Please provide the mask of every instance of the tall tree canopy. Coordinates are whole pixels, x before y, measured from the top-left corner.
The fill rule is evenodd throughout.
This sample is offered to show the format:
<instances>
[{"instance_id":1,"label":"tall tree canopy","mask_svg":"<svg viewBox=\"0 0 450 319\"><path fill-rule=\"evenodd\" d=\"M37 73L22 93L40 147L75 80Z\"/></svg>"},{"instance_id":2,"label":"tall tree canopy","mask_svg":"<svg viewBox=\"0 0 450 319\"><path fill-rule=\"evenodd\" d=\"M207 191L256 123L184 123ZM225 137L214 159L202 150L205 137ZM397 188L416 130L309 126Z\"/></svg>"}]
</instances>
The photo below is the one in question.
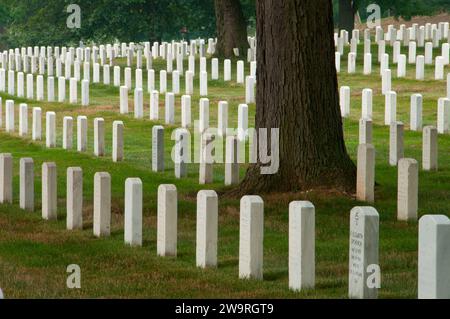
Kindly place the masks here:
<instances>
[{"instance_id":1,"label":"tall tree canopy","mask_svg":"<svg viewBox=\"0 0 450 319\"><path fill-rule=\"evenodd\" d=\"M215 32L214 3L210 0L79 0L75 2L81 7L81 29L67 29L66 21L69 14L66 10L67 6L74 2L70 0L53 1L31 0L0 0L0 6L10 19L4 25L5 32L0 39L0 43L6 44L11 47L30 45L59 45L76 44L80 40L97 42L118 40L123 41L146 41L178 39L182 37L181 29L186 27L189 32L188 36L192 38L214 36ZM0 28L2 20L0 10Z\"/></svg>"}]
</instances>

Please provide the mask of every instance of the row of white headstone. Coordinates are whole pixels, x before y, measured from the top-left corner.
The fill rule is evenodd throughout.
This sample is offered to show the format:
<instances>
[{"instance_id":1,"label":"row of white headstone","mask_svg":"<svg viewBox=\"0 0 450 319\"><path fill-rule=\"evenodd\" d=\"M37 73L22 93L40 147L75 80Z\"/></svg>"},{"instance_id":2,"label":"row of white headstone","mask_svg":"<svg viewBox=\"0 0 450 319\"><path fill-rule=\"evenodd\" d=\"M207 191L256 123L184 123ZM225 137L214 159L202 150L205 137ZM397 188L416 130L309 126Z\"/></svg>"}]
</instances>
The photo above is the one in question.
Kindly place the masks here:
<instances>
[{"instance_id":1,"label":"row of white headstone","mask_svg":"<svg viewBox=\"0 0 450 319\"><path fill-rule=\"evenodd\" d=\"M397 123L397 93L391 90L390 80L385 78L382 82L383 87L382 92L385 96L385 117L384 124L389 126L393 123ZM450 131L450 73L448 79L448 91L449 97L438 99L437 112L437 130L439 134L448 134ZM422 130L423 95L415 93L411 96L410 103L410 130L414 131L418 131ZM368 120L372 120L373 90L367 88L362 90L362 98L361 119ZM340 89L340 104L341 114L343 118L349 117L351 112L351 89L347 86L342 86Z\"/></svg>"},{"instance_id":2,"label":"row of white headstone","mask_svg":"<svg viewBox=\"0 0 450 319\"><path fill-rule=\"evenodd\" d=\"M355 207L350 214L349 263L349 298L377 298L380 285L379 244L379 214L374 207ZM427 215L421 218L419 225L419 298L429 299L436 298L450 298L450 275L446 270L450 265L450 252L446 247L450 238L450 221L447 216ZM315 208L312 203L304 201L296 201L289 204L289 289L298 291L315 288L315 235ZM240 203L239 278L263 280L264 201L260 196L244 196ZM218 197L215 191L203 190L197 194L197 204L196 265L201 268L218 267ZM178 198L176 185L160 185L158 189L157 212L157 256L177 256L177 239ZM143 218L143 184L140 178L129 178L125 181L124 240L128 246L142 246ZM93 234L97 237L109 237L111 230L111 174L99 171L94 177ZM69 167L67 171L67 188L66 197L67 217L66 222L68 230L83 230L83 170L79 167ZM57 220L57 168L55 163L43 163L42 168L42 217L46 220ZM21 158L20 163L20 208L30 212L34 212L34 163L32 158ZM2 153L0 157L0 204L13 204L12 191L13 162L11 154Z\"/></svg>"},{"instance_id":3,"label":"row of white headstone","mask_svg":"<svg viewBox=\"0 0 450 319\"><path fill-rule=\"evenodd\" d=\"M397 31L394 25L389 25L386 34L381 26L377 26L375 29L375 42L386 41L391 43L392 46L395 41L402 41L405 46L412 42L416 41L420 48L424 46L426 41L432 41L434 48L438 46L440 41L447 40L450 44L449 22L441 22L437 24L426 23L425 25L420 26L416 23L412 24L408 29L403 23ZM338 33L334 34L335 45L340 50L346 45L360 44L360 30L354 29L351 35L351 39L347 30L342 30ZM363 41L371 40L372 34L372 29L365 29L363 32Z\"/></svg>"},{"instance_id":4,"label":"row of white headstone","mask_svg":"<svg viewBox=\"0 0 450 319\"><path fill-rule=\"evenodd\" d=\"M4 69L0 69L0 92L6 92L10 95L15 95L20 98L34 99L34 79L32 74L27 74L25 83L25 75L21 72L17 73L17 90L16 92L15 75L14 71L9 71L6 73ZM79 100L78 95L78 82L75 78L71 78L69 82L69 103L73 104L77 104ZM45 90L44 85L45 83L43 75L38 75L36 79L36 101L44 101L44 94ZM89 81L83 80L81 83L81 105L86 106L90 105L89 96L90 91L89 86ZM57 78L58 92L57 101L62 103L66 101L66 79L62 77ZM55 102L55 78L50 76L46 80L47 88L47 102Z\"/></svg>"},{"instance_id":5,"label":"row of white headstone","mask_svg":"<svg viewBox=\"0 0 450 319\"><path fill-rule=\"evenodd\" d=\"M165 42L162 43L154 42L151 48L149 42L144 42L143 45L131 43L122 43L120 47L118 43L112 45L110 44L84 48L84 47L73 48L59 47L33 47L11 49L0 54L0 64L3 69L30 72L34 74L37 72L42 75L44 74L47 66L48 75L53 76L53 65L55 60L57 69L61 70L61 63L66 64L66 74L68 69L73 64L79 65L83 62L89 63L90 61L94 65L98 64L102 66L106 66L106 59L109 58L109 66L114 66L114 57L127 57L127 67L132 66L135 55L136 57L136 67L141 70L143 65L142 60L143 54L147 61L147 70L152 69L153 59L160 58L166 59L171 66L175 57L178 67L183 64L183 59L188 56L194 59L198 54L202 59L208 54L213 55L215 52L216 39L208 39L208 51L204 49L205 40L192 40L189 47L186 41L178 42L172 41L171 43ZM256 60L256 39L249 37L248 42L250 47L247 54L247 62L251 62ZM238 49L235 49L236 56L239 56Z\"/></svg>"},{"instance_id":6,"label":"row of white headstone","mask_svg":"<svg viewBox=\"0 0 450 319\"><path fill-rule=\"evenodd\" d=\"M239 105L239 127L235 136L227 126L228 121L227 114L228 105L225 101L220 103L222 112L221 122L226 125L222 132L217 137L226 137L225 185L233 185L239 183L239 155L245 156L245 148L248 131L248 105ZM206 149L216 150L219 143L212 144L215 137L205 134L209 127L209 102L206 98L201 103L201 119L200 132L200 150L201 154L200 161L199 184L208 184L213 182L213 161L212 151L206 153ZM175 150L176 157L179 158L175 164L175 174L177 178L187 177L187 164L191 162L190 146L191 134L185 129L179 129L174 133L176 145ZM154 126L152 132L152 161L153 170L157 172L164 172L164 128L160 126ZM124 125L122 121L114 121L112 137L112 162L124 161ZM99 157L105 156L105 122L103 118L94 118L94 156ZM78 152L86 152L88 143L88 120L86 116L77 116L77 143L76 148ZM56 112L46 112L45 132L46 148L56 148ZM62 148L66 150L73 150L73 131L74 127L73 118L69 116L64 116L63 121ZM42 139L42 110L39 106L32 109L32 139L36 141ZM14 108L14 101L7 99L5 111L5 131L11 133L15 131ZM22 103L19 107L19 136L24 137L28 135L28 104ZM0 128L3 127L2 106L0 97ZM185 123L187 129L191 123Z\"/></svg>"},{"instance_id":7,"label":"row of white headstone","mask_svg":"<svg viewBox=\"0 0 450 319\"><path fill-rule=\"evenodd\" d=\"M56 60L56 70L53 69L53 60L48 61L47 72L43 71L38 75L44 75L60 77L63 76L68 80L74 78L81 81L81 68L83 71L83 79L91 82L91 64L88 62L81 63L77 61L73 62L67 61L64 66L64 71L62 66L61 60ZM93 74L92 83L100 83L100 70L103 69L103 82L106 86L110 84L110 73L111 66L106 64L102 66L98 63L92 63L92 70ZM236 70L236 83L243 83L245 76L245 61L238 60ZM176 71L182 76L184 73L184 61L182 60L177 65L176 69L173 68L172 62L168 60L165 71L169 74ZM211 77L214 81L219 79L219 58L211 58ZM231 81L231 59L225 59L223 63L224 67L224 81ZM120 66L114 66L113 70L114 78L113 82L115 86L120 86L120 76L121 70ZM196 74L196 60L195 56L189 56L188 61L188 71L192 72L195 77ZM200 60L199 73L207 71L207 58L203 56ZM256 75L256 61L251 61L250 66L251 77ZM135 68L137 83L140 76L142 78L143 69L139 67ZM124 71L124 78L131 77L132 67L126 67ZM15 70L6 68L2 65L3 72ZM26 70L17 72L34 75ZM149 72L154 69L150 67L146 70ZM43 68L45 71L45 64Z\"/></svg>"},{"instance_id":8,"label":"row of white headstone","mask_svg":"<svg viewBox=\"0 0 450 319\"><path fill-rule=\"evenodd\" d=\"M407 70L407 61L411 64L416 64L416 69L415 76L416 80L424 80L425 76L425 64L433 64L432 55L432 51L426 51L425 55L416 55L416 51L411 49L416 46L410 46L409 57L403 54L398 53L393 55L393 63L397 65L397 77L402 78L406 76ZM450 64L450 43L444 43L442 47L442 55L435 58L435 65L434 80L444 80L444 74L445 66ZM381 46L380 45L378 55L379 57L380 71L381 76L387 70L389 70L389 54L383 52L384 49L380 50ZM363 74L368 75L372 74L372 54L369 52L364 53L363 66ZM356 72L357 53L351 51L348 55L348 59L347 70L350 75ZM338 73L341 72L341 53L337 52L336 51L335 58L336 69Z\"/></svg>"}]
</instances>

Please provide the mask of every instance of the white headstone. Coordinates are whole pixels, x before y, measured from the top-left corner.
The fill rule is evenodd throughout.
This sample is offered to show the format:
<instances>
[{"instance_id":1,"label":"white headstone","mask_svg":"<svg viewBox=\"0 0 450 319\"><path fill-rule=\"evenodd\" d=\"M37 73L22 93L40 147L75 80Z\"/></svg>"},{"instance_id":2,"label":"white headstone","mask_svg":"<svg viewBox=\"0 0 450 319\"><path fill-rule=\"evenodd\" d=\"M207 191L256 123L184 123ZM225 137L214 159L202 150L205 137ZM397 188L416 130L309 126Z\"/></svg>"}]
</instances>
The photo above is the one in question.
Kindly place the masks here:
<instances>
[{"instance_id":1,"label":"white headstone","mask_svg":"<svg viewBox=\"0 0 450 319\"><path fill-rule=\"evenodd\" d=\"M369 144L360 144L358 147L357 174L357 200L372 203L374 202L375 171L375 150L373 145Z\"/></svg>"},{"instance_id":2,"label":"white headstone","mask_svg":"<svg viewBox=\"0 0 450 319\"><path fill-rule=\"evenodd\" d=\"M32 138L34 141L41 140L42 136L42 111L40 107L33 107L33 111L32 134Z\"/></svg>"},{"instance_id":3,"label":"white headstone","mask_svg":"<svg viewBox=\"0 0 450 319\"><path fill-rule=\"evenodd\" d=\"M417 221L418 213L418 163L415 159L404 158L398 161L398 186L397 209L397 218L401 221Z\"/></svg>"},{"instance_id":4,"label":"white headstone","mask_svg":"<svg viewBox=\"0 0 450 319\"><path fill-rule=\"evenodd\" d=\"M55 163L51 162L52 163L43 163L42 168L42 218L46 220L57 220L57 168Z\"/></svg>"},{"instance_id":5,"label":"white headstone","mask_svg":"<svg viewBox=\"0 0 450 319\"><path fill-rule=\"evenodd\" d=\"M389 158L389 162L391 166L396 166L399 160L404 157L404 144L403 140L404 134L404 126L402 122L392 122L390 126L390 139Z\"/></svg>"},{"instance_id":6,"label":"white headstone","mask_svg":"<svg viewBox=\"0 0 450 319\"><path fill-rule=\"evenodd\" d=\"M432 126L426 126L423 130L423 152L422 157L423 169L427 171L438 170L438 136L437 129Z\"/></svg>"},{"instance_id":7,"label":"white headstone","mask_svg":"<svg viewBox=\"0 0 450 319\"><path fill-rule=\"evenodd\" d=\"M67 188L66 193L67 199L66 203L67 211L67 215L66 226L68 230L79 230L83 229L83 170L79 167L69 167L67 170Z\"/></svg>"},{"instance_id":8,"label":"white headstone","mask_svg":"<svg viewBox=\"0 0 450 319\"><path fill-rule=\"evenodd\" d=\"M424 215L419 222L419 236L418 259L418 299L450 299L450 274L448 270L450 267L450 251L448 247L450 240L450 219L444 215Z\"/></svg>"},{"instance_id":9,"label":"white headstone","mask_svg":"<svg viewBox=\"0 0 450 319\"><path fill-rule=\"evenodd\" d=\"M109 237L110 233L111 215L111 177L109 173L104 172L100 172L95 174L94 179L94 202L93 225L93 230L94 236L99 237Z\"/></svg>"},{"instance_id":10,"label":"white headstone","mask_svg":"<svg viewBox=\"0 0 450 319\"><path fill-rule=\"evenodd\" d=\"M0 204L12 204L13 198L13 186L12 182L13 172L13 160L11 154L7 153L0 153Z\"/></svg>"},{"instance_id":11,"label":"white headstone","mask_svg":"<svg viewBox=\"0 0 450 319\"><path fill-rule=\"evenodd\" d=\"M158 189L157 230L157 254L160 256L177 256L177 190L175 185L160 185Z\"/></svg>"},{"instance_id":12,"label":"white headstone","mask_svg":"<svg viewBox=\"0 0 450 319\"><path fill-rule=\"evenodd\" d=\"M69 116L65 116L63 119L63 149L68 150L72 149L73 145L73 118Z\"/></svg>"},{"instance_id":13,"label":"white headstone","mask_svg":"<svg viewBox=\"0 0 450 319\"><path fill-rule=\"evenodd\" d=\"M125 229L124 233L125 243L132 246L142 246L142 216L143 198L142 181L138 178L127 178L125 184L125 223L124 227Z\"/></svg>"},{"instance_id":14,"label":"white headstone","mask_svg":"<svg viewBox=\"0 0 450 319\"><path fill-rule=\"evenodd\" d=\"M52 148L56 147L56 113L54 112L46 112L46 147L48 148Z\"/></svg>"},{"instance_id":15,"label":"white headstone","mask_svg":"<svg viewBox=\"0 0 450 319\"><path fill-rule=\"evenodd\" d=\"M217 267L217 252L218 230L218 197L215 191L201 190L197 196L197 226L196 249L196 265L201 268L212 267Z\"/></svg>"},{"instance_id":16,"label":"white headstone","mask_svg":"<svg viewBox=\"0 0 450 319\"><path fill-rule=\"evenodd\" d=\"M95 118L94 121L94 155L98 157L104 156L105 154L105 122L103 118Z\"/></svg>"},{"instance_id":17,"label":"white headstone","mask_svg":"<svg viewBox=\"0 0 450 319\"><path fill-rule=\"evenodd\" d=\"M303 289L309 289L314 288L315 284L315 208L312 203L304 201L290 202L289 209L289 288L294 291L300 291Z\"/></svg>"},{"instance_id":18,"label":"white headstone","mask_svg":"<svg viewBox=\"0 0 450 319\"><path fill-rule=\"evenodd\" d=\"M421 94L413 94L411 97L410 121L410 129L414 131L418 131L422 130L422 111L423 99Z\"/></svg>"},{"instance_id":19,"label":"white headstone","mask_svg":"<svg viewBox=\"0 0 450 319\"><path fill-rule=\"evenodd\" d=\"M239 249L239 278L244 279L252 279L263 280L263 249L264 227L264 204L262 198L258 196L244 196L240 202L240 226Z\"/></svg>"},{"instance_id":20,"label":"white headstone","mask_svg":"<svg viewBox=\"0 0 450 319\"><path fill-rule=\"evenodd\" d=\"M27 211L32 212L34 211L34 163L32 158L21 158L20 161L20 208Z\"/></svg>"},{"instance_id":21,"label":"white headstone","mask_svg":"<svg viewBox=\"0 0 450 319\"><path fill-rule=\"evenodd\" d=\"M379 215L375 208L371 207L356 207L352 209L350 216L350 233L349 256L349 298L354 299L376 299L378 296L378 290L375 284L370 286L370 275L374 275L372 268L379 268Z\"/></svg>"}]
</instances>

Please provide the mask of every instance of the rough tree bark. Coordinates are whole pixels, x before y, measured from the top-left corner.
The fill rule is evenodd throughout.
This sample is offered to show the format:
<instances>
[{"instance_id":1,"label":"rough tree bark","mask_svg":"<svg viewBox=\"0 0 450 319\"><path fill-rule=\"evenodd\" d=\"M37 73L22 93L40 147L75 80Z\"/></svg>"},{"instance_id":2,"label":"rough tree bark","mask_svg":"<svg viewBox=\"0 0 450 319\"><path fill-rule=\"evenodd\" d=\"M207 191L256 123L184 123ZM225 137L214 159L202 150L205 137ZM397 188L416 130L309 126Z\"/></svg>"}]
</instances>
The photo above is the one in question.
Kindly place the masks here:
<instances>
[{"instance_id":1,"label":"rough tree bark","mask_svg":"<svg viewBox=\"0 0 450 319\"><path fill-rule=\"evenodd\" d=\"M345 192L353 192L356 184L356 167L346 152L339 104L334 54L332 5L330 0L316 0L312 1L296 0L257 0L257 39L258 43L257 60L258 77L257 86L256 128L279 128L279 158L280 164L278 173L273 175L261 175L260 168L263 164L259 162L249 167L246 176L235 194L253 194L284 191L303 191L313 189L330 189Z\"/></svg>"},{"instance_id":2,"label":"rough tree bark","mask_svg":"<svg viewBox=\"0 0 450 319\"><path fill-rule=\"evenodd\" d=\"M244 16L241 5L240 0L215 0L216 27L217 31L217 36L216 55L223 57L230 58L234 57L234 48L238 48L240 55L246 55L249 47L247 36L247 23Z\"/></svg>"},{"instance_id":3,"label":"rough tree bark","mask_svg":"<svg viewBox=\"0 0 450 319\"><path fill-rule=\"evenodd\" d=\"M350 0L339 0L339 29L341 30L345 30L351 34L354 28L355 22L355 15L356 11L354 5L354 1Z\"/></svg>"}]
</instances>

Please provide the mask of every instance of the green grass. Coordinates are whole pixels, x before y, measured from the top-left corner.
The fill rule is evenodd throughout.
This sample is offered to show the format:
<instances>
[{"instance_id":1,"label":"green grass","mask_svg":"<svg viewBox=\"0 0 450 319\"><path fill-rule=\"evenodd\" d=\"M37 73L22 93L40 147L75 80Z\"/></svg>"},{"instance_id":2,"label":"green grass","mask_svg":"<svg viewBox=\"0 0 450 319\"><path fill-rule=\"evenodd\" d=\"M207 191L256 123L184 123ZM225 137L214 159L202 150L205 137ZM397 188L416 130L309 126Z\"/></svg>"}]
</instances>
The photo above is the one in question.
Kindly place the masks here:
<instances>
[{"instance_id":1,"label":"green grass","mask_svg":"<svg viewBox=\"0 0 450 319\"><path fill-rule=\"evenodd\" d=\"M219 265L217 269L200 270L195 267L196 193L202 189L214 189L221 195L225 190L223 165L214 165L214 185L198 185L198 165L189 165L189 178L175 180L170 154L173 143L171 133L176 127L165 127L165 173L151 173L151 130L153 125L163 123L149 121L149 95L145 93L145 120L135 120L132 115L119 115L119 89L111 86L91 85L89 107L57 103L40 102L14 98L17 111L19 102L28 102L31 117L31 106L41 106L43 110L43 131L45 135L45 111L57 112L57 149L45 149L45 142L36 142L0 131L0 152L12 153L14 157L14 205L0 205L0 286L8 298L96 298L100 297L151 298L223 298L347 298L349 213L354 206L366 205L335 193L324 194L315 192L265 195L264 282L238 280L239 200L219 198ZM340 85L348 85L352 88L351 116L343 122L348 152L355 161L358 138L358 123L361 107L361 92L365 87L374 89L374 144L377 150L376 177L377 181L375 206L380 214L380 264L382 272L381 298L415 298L417 294L417 223L396 222L397 169L388 165L389 128L384 125L384 98L381 94L381 79L375 61L372 76L362 76L362 46L360 46L356 74L347 75L346 54L341 63ZM288 290L288 205L291 200L310 200L316 207L316 289L297 293ZM414 93L422 93L424 97L424 125L436 124L437 99L446 95L445 81L433 81L434 69L427 66L425 81L414 81L415 68L408 65L406 79L393 78L392 87L398 94L398 119L405 123L405 155L421 161L422 133L409 131L409 96ZM450 214L450 137L439 135L439 172L420 172L419 214ZM161 258L156 256L156 202L158 185L167 183L176 184L179 193L178 258ZM143 182L144 205L143 248L125 247L123 238L124 184L127 177L140 177ZM105 170L112 175L112 233L110 238L95 239L92 231L93 175ZM65 204L66 168L72 166L82 166L84 177L84 231L65 231ZM237 105L244 102L244 86L231 82L216 81L209 83L210 123L214 127L217 122L217 103L222 100L230 102L229 126L237 127ZM41 164L47 161L55 161L58 167L58 221L49 222L41 220ZM78 115L88 115L88 153L62 150L62 120L64 116L73 116L75 121ZM36 213L27 213L18 208L19 185L19 159L23 157L33 157L35 164L35 187ZM113 163L111 159L112 123L115 119L124 121L125 162ZM106 132L106 157L93 158L93 121L95 117L104 117ZM66 267L71 264L81 265L82 289L72 290L66 288ZM196 93L192 98L192 119L198 119L198 77L195 78ZM176 124L181 122L181 96L176 97ZM158 60L154 64L157 80L164 63ZM250 105L249 119L252 126L256 105ZM164 114L164 96L160 96L160 119ZM373 62L377 57L376 46L372 46ZM130 91L130 110L133 109L133 95ZM181 77L181 92L184 92L184 77ZM1 92L3 101L11 97ZM148 87L144 71L144 88ZM244 165L241 169L241 178L245 173ZM171 76L167 87L171 88Z\"/></svg>"}]
</instances>

